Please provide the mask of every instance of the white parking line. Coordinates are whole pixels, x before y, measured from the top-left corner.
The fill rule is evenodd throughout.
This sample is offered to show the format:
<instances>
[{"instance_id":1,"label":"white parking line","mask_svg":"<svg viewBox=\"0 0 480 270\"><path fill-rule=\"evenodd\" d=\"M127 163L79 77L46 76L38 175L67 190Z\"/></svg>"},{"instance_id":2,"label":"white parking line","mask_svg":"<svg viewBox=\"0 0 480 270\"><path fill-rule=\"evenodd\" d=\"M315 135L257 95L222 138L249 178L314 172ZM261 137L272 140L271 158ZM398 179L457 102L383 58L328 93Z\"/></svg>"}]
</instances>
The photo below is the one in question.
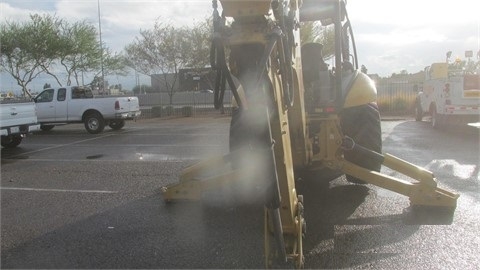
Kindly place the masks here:
<instances>
[{"instance_id":1,"label":"white parking line","mask_svg":"<svg viewBox=\"0 0 480 270\"><path fill-rule=\"evenodd\" d=\"M40 152L44 151L73 145L89 141L91 141L108 137L118 135L116 134L126 133L130 131L127 131L119 133L102 135L97 137L85 139L83 140L75 141L71 143L64 144L60 144L53 146L40 149L32 151L26 152L16 155L11 156L8 158L14 158L18 156L23 156L29 154Z\"/></svg>"},{"instance_id":2,"label":"white parking line","mask_svg":"<svg viewBox=\"0 0 480 270\"><path fill-rule=\"evenodd\" d=\"M13 158L11 159L7 158L2 160L6 161L23 162L59 162L71 163L73 162L93 163L101 162L109 163L129 162L127 163L136 162L160 162L158 161L165 162L178 163L186 161L190 161L201 160L200 156L196 158L194 157L188 157L184 158L178 157L173 158L145 159L136 158L138 159L59 159L39 158L17 159Z\"/></svg>"},{"instance_id":3,"label":"white parking line","mask_svg":"<svg viewBox=\"0 0 480 270\"><path fill-rule=\"evenodd\" d=\"M86 193L100 193L113 194L118 193L118 191L114 191L96 190L73 190L53 189L49 189L31 188L27 188L7 187L0 187L0 190L14 190L29 191L33 191L52 192L67 192Z\"/></svg>"}]
</instances>

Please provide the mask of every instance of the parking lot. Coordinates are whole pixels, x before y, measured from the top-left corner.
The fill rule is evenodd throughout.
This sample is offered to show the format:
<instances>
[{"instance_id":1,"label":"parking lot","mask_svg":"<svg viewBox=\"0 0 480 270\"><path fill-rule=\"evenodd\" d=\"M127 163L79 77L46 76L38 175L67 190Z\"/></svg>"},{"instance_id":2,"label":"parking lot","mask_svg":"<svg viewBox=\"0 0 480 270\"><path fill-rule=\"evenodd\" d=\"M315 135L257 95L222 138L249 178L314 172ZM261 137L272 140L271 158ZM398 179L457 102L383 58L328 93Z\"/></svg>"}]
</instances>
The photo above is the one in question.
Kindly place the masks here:
<instances>
[{"instance_id":1,"label":"parking lot","mask_svg":"<svg viewBox=\"0 0 480 270\"><path fill-rule=\"evenodd\" d=\"M221 115L201 118L147 119L127 123L124 129L119 131L108 130L98 135L87 134L82 125L62 126L27 137L17 149L1 149L1 268L87 268L91 269L162 268L263 268L263 208L256 203L237 203L217 193L205 202L164 204L160 191L161 187L178 181L181 170L202 159L228 152L229 118ZM432 130L427 123L401 119L382 122L384 151L433 171L440 185L460 194L452 224L441 220L412 218L407 197L369 185L353 185L340 178L329 183L324 181L305 181L298 183L299 192L305 196L307 234L304 242L305 268L447 269L477 269L480 264L480 238L478 234L480 218L479 133L474 129ZM396 176L395 172L383 168L384 173Z\"/></svg>"}]
</instances>

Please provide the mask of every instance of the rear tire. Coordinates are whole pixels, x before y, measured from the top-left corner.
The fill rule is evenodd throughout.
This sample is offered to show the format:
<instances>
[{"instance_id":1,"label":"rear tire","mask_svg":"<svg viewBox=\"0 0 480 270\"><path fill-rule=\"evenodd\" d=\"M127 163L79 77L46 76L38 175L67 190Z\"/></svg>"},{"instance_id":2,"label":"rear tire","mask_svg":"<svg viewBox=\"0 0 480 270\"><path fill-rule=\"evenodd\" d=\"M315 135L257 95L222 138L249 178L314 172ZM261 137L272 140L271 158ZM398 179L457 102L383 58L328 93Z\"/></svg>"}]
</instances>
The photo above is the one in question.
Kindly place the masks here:
<instances>
[{"instance_id":1,"label":"rear tire","mask_svg":"<svg viewBox=\"0 0 480 270\"><path fill-rule=\"evenodd\" d=\"M102 116L98 113L90 113L85 117L84 122L85 129L90 133L92 134L96 134L100 133L104 130L105 126L105 122Z\"/></svg>"},{"instance_id":2,"label":"rear tire","mask_svg":"<svg viewBox=\"0 0 480 270\"><path fill-rule=\"evenodd\" d=\"M111 120L109 123L109 127L114 130L118 130L122 129L125 125L125 120Z\"/></svg>"},{"instance_id":3,"label":"rear tire","mask_svg":"<svg viewBox=\"0 0 480 270\"><path fill-rule=\"evenodd\" d=\"M373 103L363 105L345 109L341 114L341 120L342 130L345 135L353 139L355 143L378 153L382 153L381 122L377 105ZM367 169L379 172L381 167L381 162L372 159L368 159L361 155L352 151L345 151L344 156L346 160ZM361 184L367 183L350 175L346 175L346 178L349 182Z\"/></svg>"},{"instance_id":4,"label":"rear tire","mask_svg":"<svg viewBox=\"0 0 480 270\"><path fill-rule=\"evenodd\" d=\"M18 146L21 142L23 138L21 135L17 134L18 135L2 136L1 139L1 145L6 148L14 148Z\"/></svg>"},{"instance_id":5,"label":"rear tire","mask_svg":"<svg viewBox=\"0 0 480 270\"><path fill-rule=\"evenodd\" d=\"M49 131L53 129L54 127L54 125L41 125L40 128L42 131Z\"/></svg>"}]
</instances>

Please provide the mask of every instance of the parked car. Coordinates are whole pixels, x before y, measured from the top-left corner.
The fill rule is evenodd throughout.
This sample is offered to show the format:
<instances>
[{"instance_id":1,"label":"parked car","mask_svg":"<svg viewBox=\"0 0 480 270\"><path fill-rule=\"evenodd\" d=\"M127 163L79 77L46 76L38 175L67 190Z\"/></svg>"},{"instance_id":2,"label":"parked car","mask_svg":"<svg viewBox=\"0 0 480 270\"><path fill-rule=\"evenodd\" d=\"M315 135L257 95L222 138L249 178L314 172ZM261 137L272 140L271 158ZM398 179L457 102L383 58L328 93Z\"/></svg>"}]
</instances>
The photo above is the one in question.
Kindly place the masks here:
<instances>
[{"instance_id":1,"label":"parked car","mask_svg":"<svg viewBox=\"0 0 480 270\"><path fill-rule=\"evenodd\" d=\"M94 96L90 88L82 86L74 86L70 87L66 87L46 89L34 98L36 105L38 121L41 125L41 129L45 131L51 130L55 125L75 123L83 123L87 131L92 134L101 133L107 125L114 130L118 130L124 127L126 120L132 120L141 115L138 97L132 96Z\"/></svg>"},{"instance_id":2,"label":"parked car","mask_svg":"<svg viewBox=\"0 0 480 270\"><path fill-rule=\"evenodd\" d=\"M30 100L14 100L4 99L0 105L0 123L1 141L1 145L6 148L12 148L18 146L27 134L40 130L40 124L37 123L37 119L35 103Z\"/></svg>"}]
</instances>

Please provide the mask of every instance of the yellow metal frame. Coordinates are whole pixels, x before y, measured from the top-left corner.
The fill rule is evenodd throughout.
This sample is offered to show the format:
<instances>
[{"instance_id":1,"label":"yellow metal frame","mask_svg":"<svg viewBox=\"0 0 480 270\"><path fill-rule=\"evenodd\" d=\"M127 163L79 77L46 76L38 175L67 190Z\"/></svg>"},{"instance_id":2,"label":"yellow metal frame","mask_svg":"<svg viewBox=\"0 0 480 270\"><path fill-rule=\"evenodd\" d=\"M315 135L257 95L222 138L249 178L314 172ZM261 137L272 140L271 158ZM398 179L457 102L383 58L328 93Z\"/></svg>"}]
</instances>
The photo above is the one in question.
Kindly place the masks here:
<instances>
[{"instance_id":1,"label":"yellow metal frame","mask_svg":"<svg viewBox=\"0 0 480 270\"><path fill-rule=\"evenodd\" d=\"M416 182L411 182L383 174L365 169L359 166L345 160L340 160L339 165L344 173L357 177L369 183L409 197L412 206L434 206L445 207L454 209L459 195L437 186L433 173L389 154L385 154L383 165L412 178Z\"/></svg>"},{"instance_id":2,"label":"yellow metal frame","mask_svg":"<svg viewBox=\"0 0 480 270\"><path fill-rule=\"evenodd\" d=\"M313 156L313 161L321 164L332 169L339 170L344 173L360 179L366 182L392 191L409 197L412 205L433 206L450 207L455 208L457 199L459 195L441 188L437 186L436 178L432 172L394 156L390 154L383 154L383 161L382 165L392 169L414 180L413 182L408 181L363 168L344 159L343 155L342 140L344 138L341 132L338 116L333 115L326 117L311 117L310 121L319 121L321 126L321 131L318 135L320 143L321 150L319 154Z\"/></svg>"},{"instance_id":3,"label":"yellow metal frame","mask_svg":"<svg viewBox=\"0 0 480 270\"><path fill-rule=\"evenodd\" d=\"M383 154L383 165L412 178L413 182L400 179L360 167L344 159L343 136L338 115L307 115L304 108L302 71L299 46L296 46L292 65L294 74L295 106L288 108L283 96L282 81L278 72L280 69L277 55L270 55L270 67L267 71L273 93L271 97L275 106L270 123L280 196L279 213L285 249L287 258L294 262L296 268L302 268L304 260L302 241L305 224L303 216L303 196L297 194L295 186L294 169L309 167L327 167L361 179L369 183L409 197L412 205L437 206L455 208L459 195L438 187L434 175L429 171L388 154ZM207 159L187 168L181 173L179 182L162 188L164 200L168 202L178 200L200 200L205 192L218 190L239 181L245 180L247 168L242 168L237 164L232 164L231 160L237 160L236 155L242 155L242 149L225 155ZM270 1L221 0L226 16L243 17L267 16ZM367 76L358 72L350 85L350 91L343 107L355 106L375 100L376 94L375 87ZM247 43L267 43L265 32L268 24L259 28L255 23L246 23L240 27L236 28L225 42L226 46L239 45ZM278 256L278 249L271 245L274 240L272 222L271 209L265 208L265 262L267 268L272 266L274 260ZM320 125L320 131L317 135L320 153L312 153L313 138L309 138L308 127ZM301 1L290 0L292 10L298 13L298 6ZM248 109L248 104L241 93L244 109Z\"/></svg>"},{"instance_id":4,"label":"yellow metal frame","mask_svg":"<svg viewBox=\"0 0 480 270\"><path fill-rule=\"evenodd\" d=\"M383 165L415 180L411 182L366 169L343 159L342 136L337 116L333 115L329 117L313 119L315 121L321 121L322 128L319 137L323 151L313 157L312 161L361 179L369 183L409 197L412 206L438 206L450 209L455 209L459 195L437 186L436 178L432 172L389 154L384 154ZM242 155L242 149L229 154L205 160L185 169L180 176L180 182L162 188L164 200L169 202L175 200L199 200L205 192L221 188L238 181L244 180L246 168L240 168L232 169L231 160L235 160L235 155ZM296 268L303 268L304 261L303 246L302 242L305 223L303 216L303 195L297 195L294 183L285 183L292 179L284 175L279 177L282 200L281 205L281 215L283 232L288 259L294 262ZM265 252L265 263L267 268L271 267L278 252L273 245L274 241L271 225L271 217L268 213L269 209L265 208L264 234ZM206 176L205 172L215 171L219 174ZM279 147L279 151L285 150L283 147ZM279 160L282 168L285 164ZM288 171L294 168L283 168Z\"/></svg>"},{"instance_id":5,"label":"yellow metal frame","mask_svg":"<svg viewBox=\"0 0 480 270\"><path fill-rule=\"evenodd\" d=\"M319 134L322 151L317 155L313 156L312 162L321 162L324 166L341 171L346 174L351 175L372 184L409 197L412 205L456 207L456 202L459 195L445 189L438 187L434 174L430 171L389 154L384 154L383 165L414 180L412 182L366 169L343 159L343 150L341 146L343 137L339 127L339 121L334 115L323 119L318 118L314 121L321 121L322 127ZM205 191L220 187L234 181L241 181L245 168L231 169L230 160L236 155L241 153L233 152L226 155L207 159L185 169L181 174L179 183L162 188L163 196L166 201L179 200L199 200ZM222 173L218 175L203 177L204 172L214 170L219 171L219 167ZM291 208L295 210L297 201L293 199L295 203ZM297 226L293 226L289 229L294 232Z\"/></svg>"},{"instance_id":6,"label":"yellow metal frame","mask_svg":"<svg viewBox=\"0 0 480 270\"><path fill-rule=\"evenodd\" d=\"M370 103L371 102L375 102L377 97L377 93L375 85L372 79L371 79L364 73L357 70L355 73L351 87L349 89L348 95L346 96L343 108L347 108L361 105Z\"/></svg>"}]
</instances>

